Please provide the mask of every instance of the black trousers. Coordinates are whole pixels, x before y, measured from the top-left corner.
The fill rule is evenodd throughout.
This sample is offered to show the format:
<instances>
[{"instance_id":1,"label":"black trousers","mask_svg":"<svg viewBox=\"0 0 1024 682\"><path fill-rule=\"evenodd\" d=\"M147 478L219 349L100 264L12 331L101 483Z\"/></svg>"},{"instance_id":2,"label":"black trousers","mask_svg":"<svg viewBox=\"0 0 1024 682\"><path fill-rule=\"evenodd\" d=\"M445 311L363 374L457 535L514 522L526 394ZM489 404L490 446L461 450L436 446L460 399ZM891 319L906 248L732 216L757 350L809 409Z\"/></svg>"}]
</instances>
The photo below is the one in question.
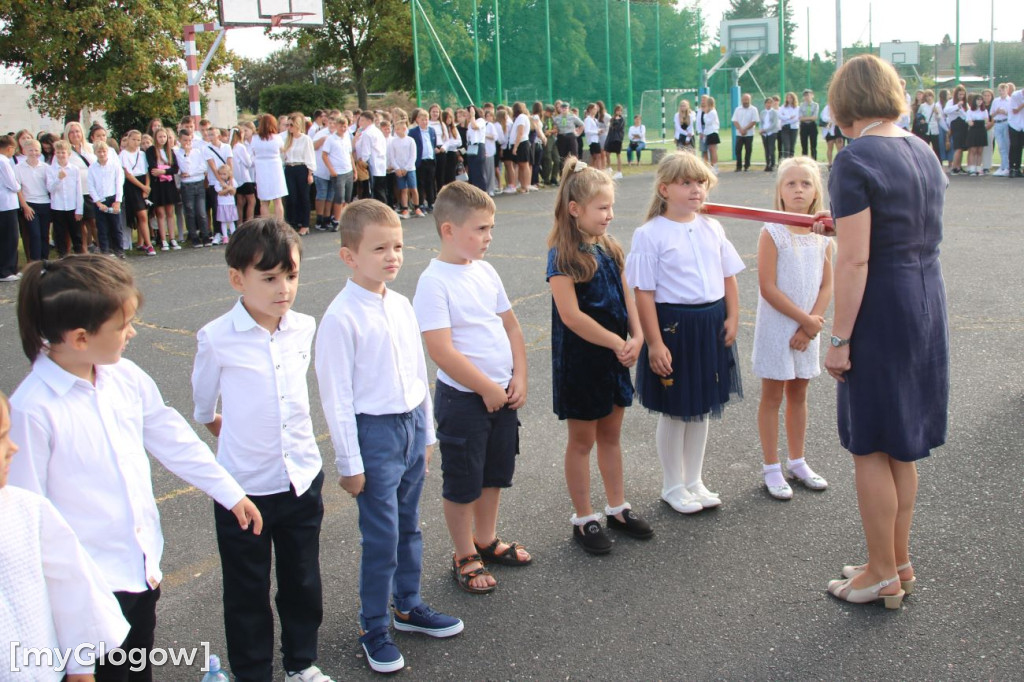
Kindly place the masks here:
<instances>
[{"instance_id":1,"label":"black trousers","mask_svg":"<svg viewBox=\"0 0 1024 682\"><path fill-rule=\"evenodd\" d=\"M370 197L386 205L391 206L389 195L389 185L387 176L371 176L369 181L370 185Z\"/></svg>"},{"instance_id":2,"label":"black trousers","mask_svg":"<svg viewBox=\"0 0 1024 682\"><path fill-rule=\"evenodd\" d=\"M311 208L309 192L309 168L304 164L287 166L284 168L286 185L289 194L285 198L285 217L288 224L297 229L309 226Z\"/></svg>"},{"instance_id":3,"label":"black trousers","mask_svg":"<svg viewBox=\"0 0 1024 682\"><path fill-rule=\"evenodd\" d=\"M793 157L798 131L785 125L780 132L781 148L780 158L784 159Z\"/></svg>"},{"instance_id":4,"label":"black trousers","mask_svg":"<svg viewBox=\"0 0 1024 682\"><path fill-rule=\"evenodd\" d=\"M736 170L743 168L749 169L751 159L753 138L752 134L747 136L738 136L735 138L736 142ZM744 156L744 149L746 153L746 158L745 165L743 160Z\"/></svg>"},{"instance_id":5,"label":"black trousers","mask_svg":"<svg viewBox=\"0 0 1024 682\"><path fill-rule=\"evenodd\" d=\"M108 208L108 212L103 212L97 206L95 214L97 226L97 236L101 253L123 253L122 233L120 227L120 214L109 213L109 209L117 197L111 195L103 200L104 205Z\"/></svg>"},{"instance_id":6,"label":"black trousers","mask_svg":"<svg viewBox=\"0 0 1024 682\"><path fill-rule=\"evenodd\" d=\"M762 138L765 152L766 168L771 169L775 167L776 163L776 146L778 133L767 134L761 136Z\"/></svg>"},{"instance_id":7,"label":"black trousers","mask_svg":"<svg viewBox=\"0 0 1024 682\"><path fill-rule=\"evenodd\" d=\"M477 154L467 156L466 159L469 178L469 182L483 191L487 192L486 159L484 152L483 144L479 144L479 149Z\"/></svg>"},{"instance_id":8,"label":"black trousers","mask_svg":"<svg viewBox=\"0 0 1024 682\"><path fill-rule=\"evenodd\" d=\"M574 133L558 134L556 145L559 157L558 173L560 178L561 169L564 164L566 158L571 155L579 157L578 140Z\"/></svg>"},{"instance_id":9,"label":"black trousers","mask_svg":"<svg viewBox=\"0 0 1024 682\"><path fill-rule=\"evenodd\" d=\"M431 159L422 159L416 163L417 187L421 205L428 206L432 206L436 198L435 171L435 160Z\"/></svg>"},{"instance_id":10,"label":"black trousers","mask_svg":"<svg viewBox=\"0 0 1024 682\"><path fill-rule=\"evenodd\" d=\"M96 682L153 682L153 672L149 664L149 653L154 645L156 620L156 604L160 597L160 586L155 589L140 593L126 592L115 592L114 595L119 603L124 617L130 626L130 630L126 639L120 647L130 658L126 658L122 664L119 652L113 656L108 652L106 659L96 665L95 676ZM112 657L121 664L117 665L108 662ZM132 667L143 669L132 671Z\"/></svg>"},{"instance_id":11,"label":"black trousers","mask_svg":"<svg viewBox=\"0 0 1024 682\"><path fill-rule=\"evenodd\" d=\"M811 121L800 122L799 135L800 133L801 155L808 156L808 146L810 150L810 157L816 160L817 156L818 127L816 123Z\"/></svg>"},{"instance_id":12,"label":"black trousers","mask_svg":"<svg viewBox=\"0 0 1024 682\"><path fill-rule=\"evenodd\" d=\"M261 536L241 530L233 513L215 503L214 508L218 545L222 566L225 631L230 668L237 682L269 682L273 676L274 626L270 602L272 553L276 563L277 592L275 599L281 623L281 646L283 666L286 672L300 671L312 665L317 658L318 631L323 614L319 553L320 529L324 511L321 493L324 477L321 471L306 492L297 497L293 488L286 492L250 498L260 510L264 524Z\"/></svg>"},{"instance_id":13,"label":"black trousers","mask_svg":"<svg viewBox=\"0 0 1024 682\"><path fill-rule=\"evenodd\" d=\"M79 223L75 221L75 210L61 210L51 209L51 215L53 230L54 244L59 256L64 257L68 252L67 241L70 237L72 254L81 252L82 242L82 235Z\"/></svg>"},{"instance_id":14,"label":"black trousers","mask_svg":"<svg viewBox=\"0 0 1024 682\"><path fill-rule=\"evenodd\" d=\"M16 208L0 212L0 277L4 277L17 274L18 270L18 256L19 224L18 217L19 209Z\"/></svg>"},{"instance_id":15,"label":"black trousers","mask_svg":"<svg viewBox=\"0 0 1024 682\"><path fill-rule=\"evenodd\" d=\"M1024 152L1024 131L1018 131L1011 127L1008 127L1010 141L1009 164L1010 170L1020 171L1022 162L1022 152Z\"/></svg>"}]
</instances>

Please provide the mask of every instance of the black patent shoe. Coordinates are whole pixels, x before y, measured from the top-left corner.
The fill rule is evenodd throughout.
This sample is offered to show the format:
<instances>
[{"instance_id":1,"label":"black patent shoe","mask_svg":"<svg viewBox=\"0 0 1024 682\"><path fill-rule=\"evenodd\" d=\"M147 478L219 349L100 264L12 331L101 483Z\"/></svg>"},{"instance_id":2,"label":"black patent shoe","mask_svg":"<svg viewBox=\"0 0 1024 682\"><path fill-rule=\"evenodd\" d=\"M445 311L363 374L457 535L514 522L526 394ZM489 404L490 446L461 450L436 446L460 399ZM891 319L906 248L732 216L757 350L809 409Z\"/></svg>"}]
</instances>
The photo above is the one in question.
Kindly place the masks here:
<instances>
[{"instance_id":1,"label":"black patent shoe","mask_svg":"<svg viewBox=\"0 0 1024 682\"><path fill-rule=\"evenodd\" d=\"M613 515L606 516L608 528L623 532L632 537L638 539L649 539L654 535L654 531L650 524L631 509L626 509L621 513L625 521L620 521Z\"/></svg>"},{"instance_id":2,"label":"black patent shoe","mask_svg":"<svg viewBox=\"0 0 1024 682\"><path fill-rule=\"evenodd\" d=\"M597 555L608 554L612 548L612 543L601 526L597 521L592 520L581 526L573 524L573 535L574 539L586 552Z\"/></svg>"}]
</instances>

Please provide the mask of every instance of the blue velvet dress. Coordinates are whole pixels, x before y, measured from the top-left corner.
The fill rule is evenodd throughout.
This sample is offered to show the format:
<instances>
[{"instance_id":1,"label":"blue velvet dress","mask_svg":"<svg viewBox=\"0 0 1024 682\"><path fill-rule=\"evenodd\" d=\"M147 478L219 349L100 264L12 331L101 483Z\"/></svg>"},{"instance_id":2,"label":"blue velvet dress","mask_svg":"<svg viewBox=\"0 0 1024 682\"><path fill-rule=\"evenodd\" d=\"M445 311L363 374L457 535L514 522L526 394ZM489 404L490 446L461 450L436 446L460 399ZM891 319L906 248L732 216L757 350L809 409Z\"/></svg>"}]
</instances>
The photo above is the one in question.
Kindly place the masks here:
<instances>
[{"instance_id":1,"label":"blue velvet dress","mask_svg":"<svg viewBox=\"0 0 1024 682\"><path fill-rule=\"evenodd\" d=\"M552 300L552 386L554 411L560 419L595 420L610 415L614 406L628 407L632 404L633 392L629 369L620 364L614 351L585 341L566 327ZM574 284L580 310L625 340L628 332L628 318L620 271L614 260L595 245L591 252L597 260L598 266L594 276L589 282ZM547 279L561 274L556 267L556 251L552 247L548 254Z\"/></svg>"},{"instance_id":2,"label":"blue velvet dress","mask_svg":"<svg viewBox=\"0 0 1024 682\"><path fill-rule=\"evenodd\" d=\"M871 209L870 250L864 295L851 336L850 353L851 368L837 388L838 426L841 445L857 456L881 451L898 460L911 461L927 456L931 449L946 442L949 383L949 346L945 289L939 260L944 196L948 182L932 150L916 136L898 137L866 136L853 141L837 155L828 183L834 218L844 218Z\"/></svg>"}]
</instances>

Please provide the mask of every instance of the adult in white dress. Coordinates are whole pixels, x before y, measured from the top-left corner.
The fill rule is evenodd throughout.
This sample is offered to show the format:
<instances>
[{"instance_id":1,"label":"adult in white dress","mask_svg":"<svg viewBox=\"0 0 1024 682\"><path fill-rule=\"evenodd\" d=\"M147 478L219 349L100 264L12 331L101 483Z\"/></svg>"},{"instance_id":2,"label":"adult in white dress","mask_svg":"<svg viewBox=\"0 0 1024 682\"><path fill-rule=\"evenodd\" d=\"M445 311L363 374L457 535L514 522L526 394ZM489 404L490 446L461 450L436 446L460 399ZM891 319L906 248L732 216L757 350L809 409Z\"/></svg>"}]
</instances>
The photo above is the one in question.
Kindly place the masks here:
<instances>
[{"instance_id":1,"label":"adult in white dress","mask_svg":"<svg viewBox=\"0 0 1024 682\"><path fill-rule=\"evenodd\" d=\"M284 213L282 198L288 194L285 178L282 152L285 142L278 134L278 125L275 117L269 114L261 116L256 136L251 141L251 152L257 195L261 203L261 214L267 216L271 202L274 206L274 214L283 219Z\"/></svg>"}]
</instances>

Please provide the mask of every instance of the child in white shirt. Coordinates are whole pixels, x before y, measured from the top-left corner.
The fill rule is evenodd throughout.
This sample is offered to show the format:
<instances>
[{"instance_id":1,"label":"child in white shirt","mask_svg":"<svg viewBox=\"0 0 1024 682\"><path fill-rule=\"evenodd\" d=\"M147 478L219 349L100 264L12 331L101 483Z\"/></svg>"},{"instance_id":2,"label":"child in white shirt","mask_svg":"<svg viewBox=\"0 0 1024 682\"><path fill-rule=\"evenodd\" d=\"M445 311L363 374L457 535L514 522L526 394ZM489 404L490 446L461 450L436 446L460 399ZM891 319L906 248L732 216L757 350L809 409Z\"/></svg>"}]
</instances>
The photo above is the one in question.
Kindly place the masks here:
<instances>
[{"instance_id":1,"label":"child in white shirt","mask_svg":"<svg viewBox=\"0 0 1024 682\"><path fill-rule=\"evenodd\" d=\"M15 166L15 174L21 186L19 199L26 224L29 240L28 257L30 261L48 259L50 245L50 197L47 188L48 165L42 162L41 144L35 139L23 141L22 148L25 153L25 160Z\"/></svg>"},{"instance_id":2,"label":"child in white shirt","mask_svg":"<svg viewBox=\"0 0 1024 682\"><path fill-rule=\"evenodd\" d=\"M108 589L113 592L131 629L122 646L130 659L117 666L106 660L98 666L107 676L127 675L128 661L144 660L141 677L153 678L147 662L154 643L156 605L160 592L163 541L147 452L184 480L204 491L231 513L241 527L259 534L263 523L259 511L176 410L166 405L155 383L142 369L121 355L135 332L132 324L141 296L125 263L107 256L87 254L55 261L33 263L27 267L18 292L18 320L24 353L33 363L31 371L12 396L12 437L26 452L11 464L11 483L47 497L72 527L87 553L100 567Z\"/></svg>"},{"instance_id":3,"label":"child in white shirt","mask_svg":"<svg viewBox=\"0 0 1024 682\"><path fill-rule=\"evenodd\" d=\"M12 135L0 136L0 281L9 282L18 281L20 277L18 270L18 242L19 228L18 219L19 197L21 185L16 176L12 159L14 155L16 145Z\"/></svg>"},{"instance_id":4,"label":"child in white shirt","mask_svg":"<svg viewBox=\"0 0 1024 682\"><path fill-rule=\"evenodd\" d=\"M417 187L416 164L417 151L415 141L407 135L408 125L406 121L400 119L395 126L395 136L390 140L387 153L389 165L394 171L398 195L399 211L398 216L404 220L410 217L409 203L406 202L411 198L411 204L415 209L414 217L423 217L424 214L420 208Z\"/></svg>"},{"instance_id":5,"label":"child in white shirt","mask_svg":"<svg viewBox=\"0 0 1024 682\"><path fill-rule=\"evenodd\" d=\"M113 253L122 258L124 254L120 224L120 212L125 180L123 169L120 164L110 159L110 147L105 142L95 145L94 150L97 160L89 168L87 173L88 179L87 183L90 199L95 203L98 240L101 252L105 254Z\"/></svg>"},{"instance_id":6,"label":"child in white shirt","mask_svg":"<svg viewBox=\"0 0 1024 682\"><path fill-rule=\"evenodd\" d=\"M53 224L53 241L59 257L63 258L68 252L68 238L71 243L72 253L82 253L82 235L78 225L82 219L84 202L78 168L70 163L71 147L69 143L63 140L54 141L54 160L48 173L47 188L50 195L51 217Z\"/></svg>"}]
</instances>

